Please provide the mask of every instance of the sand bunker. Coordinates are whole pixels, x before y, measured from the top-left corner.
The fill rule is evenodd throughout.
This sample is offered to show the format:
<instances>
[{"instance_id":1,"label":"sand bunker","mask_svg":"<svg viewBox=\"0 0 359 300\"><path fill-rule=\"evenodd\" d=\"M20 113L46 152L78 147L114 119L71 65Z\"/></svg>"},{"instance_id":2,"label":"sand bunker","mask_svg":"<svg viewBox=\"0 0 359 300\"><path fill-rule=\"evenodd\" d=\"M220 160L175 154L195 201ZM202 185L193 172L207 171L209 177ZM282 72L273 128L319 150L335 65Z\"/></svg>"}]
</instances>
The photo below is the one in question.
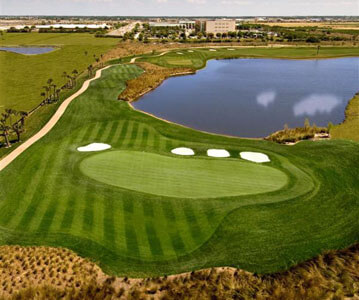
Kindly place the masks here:
<instances>
[{"instance_id":1,"label":"sand bunker","mask_svg":"<svg viewBox=\"0 0 359 300\"><path fill-rule=\"evenodd\" d=\"M242 152L241 151L240 156L242 159L258 163L270 162L270 161L269 157L265 154L256 152Z\"/></svg>"},{"instance_id":2,"label":"sand bunker","mask_svg":"<svg viewBox=\"0 0 359 300\"><path fill-rule=\"evenodd\" d=\"M195 51L191 50L188 50L188 52L193 53Z\"/></svg>"},{"instance_id":3,"label":"sand bunker","mask_svg":"<svg viewBox=\"0 0 359 300\"><path fill-rule=\"evenodd\" d=\"M176 53L179 55L183 55L183 53L179 52Z\"/></svg>"},{"instance_id":4,"label":"sand bunker","mask_svg":"<svg viewBox=\"0 0 359 300\"><path fill-rule=\"evenodd\" d=\"M216 51L218 50L212 49L208 50L211 51Z\"/></svg>"},{"instance_id":5,"label":"sand bunker","mask_svg":"<svg viewBox=\"0 0 359 300\"><path fill-rule=\"evenodd\" d=\"M229 51L234 51L236 49L226 49Z\"/></svg>"},{"instance_id":6,"label":"sand bunker","mask_svg":"<svg viewBox=\"0 0 359 300\"><path fill-rule=\"evenodd\" d=\"M90 152L101 151L106 150L111 148L111 145L106 144L102 143L92 143L86 146L76 148L80 152Z\"/></svg>"},{"instance_id":7,"label":"sand bunker","mask_svg":"<svg viewBox=\"0 0 359 300\"><path fill-rule=\"evenodd\" d=\"M176 148L171 150L171 153L178 155L189 156L191 156L195 154L193 150L189 148L181 147L180 148Z\"/></svg>"},{"instance_id":8,"label":"sand bunker","mask_svg":"<svg viewBox=\"0 0 359 300\"><path fill-rule=\"evenodd\" d=\"M226 150L222 149L208 149L207 151L207 155L211 157L230 157L230 153Z\"/></svg>"}]
</instances>

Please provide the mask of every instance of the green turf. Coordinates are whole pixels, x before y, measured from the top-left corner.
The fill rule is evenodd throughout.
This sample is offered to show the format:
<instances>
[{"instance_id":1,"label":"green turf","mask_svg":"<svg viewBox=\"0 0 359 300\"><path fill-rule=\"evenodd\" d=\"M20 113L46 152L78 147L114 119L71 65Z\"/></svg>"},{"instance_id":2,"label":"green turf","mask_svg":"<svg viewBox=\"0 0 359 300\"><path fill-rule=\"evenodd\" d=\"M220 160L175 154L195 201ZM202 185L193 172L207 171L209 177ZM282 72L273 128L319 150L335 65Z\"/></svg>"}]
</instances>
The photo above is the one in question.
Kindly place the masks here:
<instances>
[{"instance_id":1,"label":"green turf","mask_svg":"<svg viewBox=\"0 0 359 300\"><path fill-rule=\"evenodd\" d=\"M278 190L288 182L285 174L273 168L238 160L212 158L208 159L170 157L151 153L135 151L107 151L107 152L87 157L80 165L80 170L86 175L95 180L127 189L162 196L186 198L210 198L245 195L263 193Z\"/></svg>"},{"instance_id":2,"label":"green turf","mask_svg":"<svg viewBox=\"0 0 359 300\"><path fill-rule=\"evenodd\" d=\"M95 61L94 54L98 56L105 53L118 42L118 39L108 38L105 39L97 38L92 34L84 33L79 34L67 33L7 33L0 41L0 46L54 46L57 50L45 54L37 55L25 55L0 51L0 112L5 108L28 111L37 105L43 100L40 96L43 87L49 78L53 79L55 84L59 86L63 85L65 80L62 76L64 71L70 74L76 68L79 72L86 71L87 66Z\"/></svg>"},{"instance_id":3,"label":"green turf","mask_svg":"<svg viewBox=\"0 0 359 300\"><path fill-rule=\"evenodd\" d=\"M146 61L166 67L174 67L187 66L196 69L202 68L206 65L206 61L210 59L225 59L243 57L272 58L304 59L327 58L351 56L359 56L359 47L322 47L317 55L317 47L280 47L266 48L262 47L248 48L243 48L223 47L221 48L215 48L216 51L212 51L208 48L194 49L190 52L184 50L180 52L184 54L177 54L178 50L173 50L162 56L144 55L143 58L138 59L138 61ZM236 49L230 52L228 49Z\"/></svg>"},{"instance_id":4,"label":"green turf","mask_svg":"<svg viewBox=\"0 0 359 300\"><path fill-rule=\"evenodd\" d=\"M356 94L350 101L347 106L345 114L345 121L341 124L335 126L330 130L330 134L333 139L346 139L350 140L359 141L359 94Z\"/></svg>"},{"instance_id":5,"label":"green turf","mask_svg":"<svg viewBox=\"0 0 359 300\"><path fill-rule=\"evenodd\" d=\"M260 273L280 270L316 255L324 250L344 247L358 240L359 216L359 191L357 166L359 162L358 143L347 141L302 142L292 147L262 141L232 138L208 134L167 123L142 113L134 111L127 103L118 101L117 96L125 87L125 81L141 74L142 70L132 64L112 67L104 71L102 78L93 82L88 90L74 101L52 131L20 156L0 174L0 244L43 245L68 247L81 255L97 261L104 270L118 275L137 276L155 276L214 266L233 266ZM196 158L188 159L201 161L210 160L206 155L207 148L224 148L231 152L233 168L245 163L237 156L240 151L256 151L268 154L272 161L265 165L276 174L286 173L288 183L279 190L265 193L224 197L188 198L177 195L173 197L145 193L107 184L90 178L81 172L81 162L96 156L92 153L79 153L76 148L94 142L110 143L112 150L107 153L122 151L141 151L149 155L158 155L174 159L169 150L178 147L191 147L196 153Z\"/></svg>"}]
</instances>

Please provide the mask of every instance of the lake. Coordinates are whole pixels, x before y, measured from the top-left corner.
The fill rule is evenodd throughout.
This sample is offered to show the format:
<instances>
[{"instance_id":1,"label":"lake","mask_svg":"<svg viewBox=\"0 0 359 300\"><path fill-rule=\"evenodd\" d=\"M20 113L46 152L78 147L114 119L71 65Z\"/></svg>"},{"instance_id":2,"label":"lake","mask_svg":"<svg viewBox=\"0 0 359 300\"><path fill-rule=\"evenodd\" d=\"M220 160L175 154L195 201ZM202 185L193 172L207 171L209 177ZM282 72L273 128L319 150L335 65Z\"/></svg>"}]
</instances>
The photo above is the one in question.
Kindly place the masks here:
<instances>
[{"instance_id":1,"label":"lake","mask_svg":"<svg viewBox=\"0 0 359 300\"><path fill-rule=\"evenodd\" d=\"M359 89L359 58L342 58L338 59L310 60L260 59L246 59L214 60L208 61L207 67L199 71L194 75L168 78L160 87L147 94L132 104L137 109L147 112L164 119L196 129L221 134L245 137L264 137L283 128L286 123L290 127L302 126L306 118L320 126L326 126L330 122L335 124L343 121L345 108L348 102Z\"/></svg>"},{"instance_id":2,"label":"lake","mask_svg":"<svg viewBox=\"0 0 359 300\"><path fill-rule=\"evenodd\" d=\"M20 54L33 55L43 54L46 53L51 52L56 49L52 47L0 47L0 51L4 51L16 53Z\"/></svg>"}]
</instances>

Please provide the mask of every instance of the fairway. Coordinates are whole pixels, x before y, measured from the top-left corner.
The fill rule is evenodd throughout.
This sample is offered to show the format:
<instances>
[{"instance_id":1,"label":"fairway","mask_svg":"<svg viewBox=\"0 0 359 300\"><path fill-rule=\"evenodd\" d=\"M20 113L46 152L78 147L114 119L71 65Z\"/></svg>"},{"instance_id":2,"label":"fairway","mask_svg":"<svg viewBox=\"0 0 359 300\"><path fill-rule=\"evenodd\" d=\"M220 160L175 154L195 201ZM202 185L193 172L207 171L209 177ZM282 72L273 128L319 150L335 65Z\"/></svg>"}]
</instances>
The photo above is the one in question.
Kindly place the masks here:
<instances>
[{"instance_id":1,"label":"fairway","mask_svg":"<svg viewBox=\"0 0 359 300\"><path fill-rule=\"evenodd\" d=\"M264 193L276 190L284 186L288 180L285 174L273 168L234 160L212 159L180 158L170 157L146 152L126 151L112 151L91 156L81 163L80 168L83 173L96 180L112 185L151 194L173 197L188 198L212 198L224 196L232 196Z\"/></svg>"},{"instance_id":2,"label":"fairway","mask_svg":"<svg viewBox=\"0 0 359 300\"><path fill-rule=\"evenodd\" d=\"M127 102L117 100L118 95L126 88L126 81L138 77L143 71L138 66L122 64L104 70L101 78L92 82L87 90L70 104L62 117L50 132L18 157L0 173L0 244L37 245L65 247L97 262L107 273L135 277L152 277L218 266L233 266L260 273L279 271L329 249L344 247L358 240L359 217L358 200L359 196L358 173L354 167L359 161L358 143L347 141L302 142L291 147L264 141L235 138L203 133L160 120L134 110ZM269 163L257 164L239 158L241 152L265 153L270 159ZM77 151L79 147L85 147L94 143L111 145L110 149L98 153ZM231 155L227 158L207 157L207 149L226 149ZM195 155L188 157L176 156L170 151L179 147L192 148Z\"/></svg>"}]
</instances>

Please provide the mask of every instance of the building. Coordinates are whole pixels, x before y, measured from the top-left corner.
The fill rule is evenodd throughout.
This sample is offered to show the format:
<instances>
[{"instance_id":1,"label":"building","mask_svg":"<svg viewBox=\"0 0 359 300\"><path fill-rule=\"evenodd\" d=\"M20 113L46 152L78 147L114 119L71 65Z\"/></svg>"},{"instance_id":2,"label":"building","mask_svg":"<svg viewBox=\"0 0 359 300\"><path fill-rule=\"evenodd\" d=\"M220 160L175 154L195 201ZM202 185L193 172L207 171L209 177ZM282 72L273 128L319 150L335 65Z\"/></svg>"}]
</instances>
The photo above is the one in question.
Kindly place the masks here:
<instances>
[{"instance_id":1,"label":"building","mask_svg":"<svg viewBox=\"0 0 359 300\"><path fill-rule=\"evenodd\" d=\"M179 23L179 27L184 29L193 30L195 29L196 22L195 21L185 20L180 20Z\"/></svg>"},{"instance_id":2,"label":"building","mask_svg":"<svg viewBox=\"0 0 359 300\"><path fill-rule=\"evenodd\" d=\"M212 34L222 33L220 34L236 31L236 22L235 20L225 19L215 19L217 20L212 20L206 21L206 27L205 31L208 33L214 33Z\"/></svg>"},{"instance_id":3,"label":"building","mask_svg":"<svg viewBox=\"0 0 359 300\"><path fill-rule=\"evenodd\" d=\"M149 22L149 26L152 27L178 27L180 26L179 23L175 23L163 22Z\"/></svg>"}]
</instances>

